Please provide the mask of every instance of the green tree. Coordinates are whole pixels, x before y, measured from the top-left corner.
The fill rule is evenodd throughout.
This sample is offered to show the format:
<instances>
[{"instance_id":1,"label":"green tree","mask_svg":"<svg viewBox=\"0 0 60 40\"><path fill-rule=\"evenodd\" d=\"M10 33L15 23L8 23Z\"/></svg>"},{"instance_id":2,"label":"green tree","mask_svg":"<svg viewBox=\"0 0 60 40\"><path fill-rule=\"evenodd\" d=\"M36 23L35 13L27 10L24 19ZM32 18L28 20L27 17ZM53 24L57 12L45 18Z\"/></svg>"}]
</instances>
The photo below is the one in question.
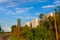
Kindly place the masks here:
<instances>
[{"instance_id":1,"label":"green tree","mask_svg":"<svg viewBox=\"0 0 60 40\"><path fill-rule=\"evenodd\" d=\"M40 19L42 19L44 15L42 12L39 16Z\"/></svg>"},{"instance_id":2,"label":"green tree","mask_svg":"<svg viewBox=\"0 0 60 40\"><path fill-rule=\"evenodd\" d=\"M1 31L2 29L0 24L0 26L0 33Z\"/></svg>"},{"instance_id":3,"label":"green tree","mask_svg":"<svg viewBox=\"0 0 60 40\"><path fill-rule=\"evenodd\" d=\"M11 29L12 33L15 27L16 29L16 25L12 25Z\"/></svg>"},{"instance_id":4,"label":"green tree","mask_svg":"<svg viewBox=\"0 0 60 40\"><path fill-rule=\"evenodd\" d=\"M51 29L48 29L46 28L47 26L45 28L44 24L40 23L42 24L33 30L35 31L34 34L35 34L34 37L35 39L33 40L55 40L55 35Z\"/></svg>"},{"instance_id":5,"label":"green tree","mask_svg":"<svg viewBox=\"0 0 60 40\"><path fill-rule=\"evenodd\" d=\"M39 38L42 40L55 40L55 32L54 25L54 21L53 17L49 16L48 18L44 18L46 19L41 22L40 21L40 25L38 29L37 27L37 31L39 28L39 32L41 32L37 35L41 34L42 36ZM39 15L39 17L40 17L40 16ZM43 32L43 30L44 30L44 31Z\"/></svg>"},{"instance_id":6,"label":"green tree","mask_svg":"<svg viewBox=\"0 0 60 40\"><path fill-rule=\"evenodd\" d=\"M32 35L31 28L27 27L29 26L25 26L21 28L20 33L20 39L25 40L32 40Z\"/></svg>"}]
</instances>

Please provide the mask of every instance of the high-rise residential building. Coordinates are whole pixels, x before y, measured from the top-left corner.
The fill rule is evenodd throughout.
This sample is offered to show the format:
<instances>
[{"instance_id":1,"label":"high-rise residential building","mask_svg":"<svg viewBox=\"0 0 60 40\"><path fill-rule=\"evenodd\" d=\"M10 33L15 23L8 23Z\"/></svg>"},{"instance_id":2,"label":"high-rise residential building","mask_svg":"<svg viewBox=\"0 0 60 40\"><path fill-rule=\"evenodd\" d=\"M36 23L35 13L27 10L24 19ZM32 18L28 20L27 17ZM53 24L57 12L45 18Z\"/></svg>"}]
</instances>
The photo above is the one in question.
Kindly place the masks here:
<instances>
[{"instance_id":1,"label":"high-rise residential building","mask_svg":"<svg viewBox=\"0 0 60 40\"><path fill-rule=\"evenodd\" d=\"M35 18L37 19L33 19L31 23L32 23L32 28L34 28L38 26L39 24L39 19Z\"/></svg>"},{"instance_id":2,"label":"high-rise residential building","mask_svg":"<svg viewBox=\"0 0 60 40\"><path fill-rule=\"evenodd\" d=\"M26 26L31 27L32 26L31 22L26 22L25 25L28 25Z\"/></svg>"}]
</instances>

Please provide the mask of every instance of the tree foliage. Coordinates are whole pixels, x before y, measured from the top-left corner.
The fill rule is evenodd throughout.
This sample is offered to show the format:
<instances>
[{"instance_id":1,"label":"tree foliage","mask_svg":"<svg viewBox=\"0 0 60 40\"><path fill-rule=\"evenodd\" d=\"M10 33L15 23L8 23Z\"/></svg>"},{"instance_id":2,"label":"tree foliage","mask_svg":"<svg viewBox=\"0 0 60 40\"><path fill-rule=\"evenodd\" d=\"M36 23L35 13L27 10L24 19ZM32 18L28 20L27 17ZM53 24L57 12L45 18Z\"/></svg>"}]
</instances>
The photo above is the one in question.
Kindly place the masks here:
<instances>
[{"instance_id":1,"label":"tree foliage","mask_svg":"<svg viewBox=\"0 0 60 40\"><path fill-rule=\"evenodd\" d=\"M36 27L38 28L33 28L26 26L24 26L20 27L20 40L55 40L55 35L56 37L55 33L54 22L54 18L51 16L50 16L44 20L40 21L40 24ZM57 10L60 8L56 9L55 13L56 13L57 26L59 34L59 40L60 40L60 14L59 16L60 12ZM39 16L40 19L43 19L44 14L41 13ZM14 28L15 27L17 26L12 26L12 32ZM13 37L15 38L14 34Z\"/></svg>"},{"instance_id":2,"label":"tree foliage","mask_svg":"<svg viewBox=\"0 0 60 40\"><path fill-rule=\"evenodd\" d=\"M0 24L0 26L0 33L1 31L2 29Z\"/></svg>"},{"instance_id":3,"label":"tree foliage","mask_svg":"<svg viewBox=\"0 0 60 40\"><path fill-rule=\"evenodd\" d=\"M42 12L39 16L40 19L42 19L44 15Z\"/></svg>"},{"instance_id":4,"label":"tree foliage","mask_svg":"<svg viewBox=\"0 0 60 40\"><path fill-rule=\"evenodd\" d=\"M14 28L16 28L16 25L12 25L11 29L13 30L11 30L13 33Z\"/></svg>"}]
</instances>

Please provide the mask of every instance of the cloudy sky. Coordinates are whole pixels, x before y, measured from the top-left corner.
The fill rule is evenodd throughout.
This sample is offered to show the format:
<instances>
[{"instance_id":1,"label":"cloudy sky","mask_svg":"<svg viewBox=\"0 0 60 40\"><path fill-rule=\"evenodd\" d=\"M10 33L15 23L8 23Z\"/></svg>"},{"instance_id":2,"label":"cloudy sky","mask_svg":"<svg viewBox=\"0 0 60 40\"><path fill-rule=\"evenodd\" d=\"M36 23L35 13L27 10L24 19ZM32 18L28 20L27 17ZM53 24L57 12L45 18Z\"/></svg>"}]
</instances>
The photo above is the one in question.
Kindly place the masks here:
<instances>
[{"instance_id":1,"label":"cloudy sky","mask_svg":"<svg viewBox=\"0 0 60 40\"><path fill-rule=\"evenodd\" d=\"M15 24L17 24L17 20L19 18L21 19L21 25L23 25L25 22L31 21L33 18L38 18L38 17L40 13L43 13L46 14L51 12L54 12L54 8L60 5L60 1L59 0L0 0L0 23L3 29L5 29L7 28L10 29L10 27ZM7 25L6 24L7 24ZM6 27L7 26L7 27Z\"/></svg>"}]
</instances>

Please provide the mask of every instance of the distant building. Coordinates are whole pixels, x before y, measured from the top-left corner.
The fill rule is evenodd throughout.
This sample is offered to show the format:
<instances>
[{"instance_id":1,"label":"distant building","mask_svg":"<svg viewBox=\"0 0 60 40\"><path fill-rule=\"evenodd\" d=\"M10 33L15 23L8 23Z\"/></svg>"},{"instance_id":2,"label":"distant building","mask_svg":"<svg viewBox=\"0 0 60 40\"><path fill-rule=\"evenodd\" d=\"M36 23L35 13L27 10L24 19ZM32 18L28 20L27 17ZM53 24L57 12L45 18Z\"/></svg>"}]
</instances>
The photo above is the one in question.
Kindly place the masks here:
<instances>
[{"instance_id":1,"label":"distant building","mask_svg":"<svg viewBox=\"0 0 60 40\"><path fill-rule=\"evenodd\" d=\"M34 28L38 26L39 24L39 19L35 18L37 19L33 19L31 23L32 23L32 28Z\"/></svg>"},{"instance_id":2,"label":"distant building","mask_svg":"<svg viewBox=\"0 0 60 40\"><path fill-rule=\"evenodd\" d=\"M32 26L31 22L26 22L25 25L28 25L26 26L31 27Z\"/></svg>"},{"instance_id":3,"label":"distant building","mask_svg":"<svg viewBox=\"0 0 60 40\"><path fill-rule=\"evenodd\" d=\"M49 16L53 17L53 13L51 13L44 15L43 18L44 19L48 18Z\"/></svg>"},{"instance_id":4,"label":"distant building","mask_svg":"<svg viewBox=\"0 0 60 40\"><path fill-rule=\"evenodd\" d=\"M50 16L53 17L53 13L49 13Z\"/></svg>"}]
</instances>

